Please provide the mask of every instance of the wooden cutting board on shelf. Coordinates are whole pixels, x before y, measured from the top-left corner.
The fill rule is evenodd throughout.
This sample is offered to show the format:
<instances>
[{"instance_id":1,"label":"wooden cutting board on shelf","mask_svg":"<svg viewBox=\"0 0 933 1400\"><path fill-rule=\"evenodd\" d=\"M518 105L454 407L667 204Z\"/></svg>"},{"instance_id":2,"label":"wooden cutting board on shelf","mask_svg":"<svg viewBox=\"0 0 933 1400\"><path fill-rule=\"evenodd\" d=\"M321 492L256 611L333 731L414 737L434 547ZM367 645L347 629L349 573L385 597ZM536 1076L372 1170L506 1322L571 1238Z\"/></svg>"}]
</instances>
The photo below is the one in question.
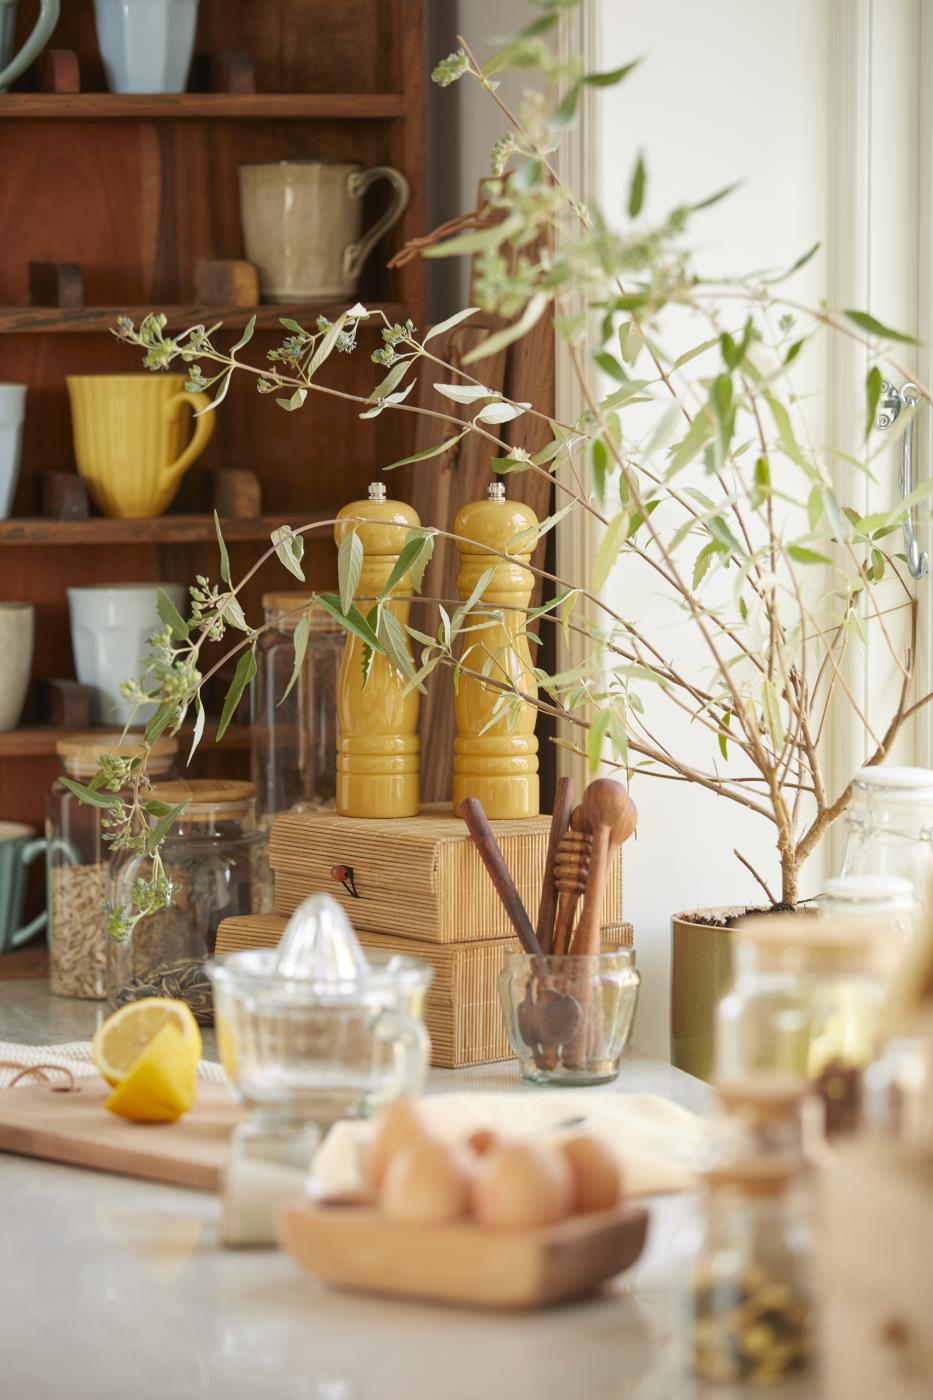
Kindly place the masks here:
<instances>
[{"instance_id":1,"label":"wooden cutting board on shelf","mask_svg":"<svg viewBox=\"0 0 933 1400\"><path fill-rule=\"evenodd\" d=\"M199 1084L197 1103L183 1119L173 1124L135 1124L112 1115L103 1106L111 1090L103 1082L79 1080L76 1092L54 1092L47 1083L0 1091L0 1150L47 1160L207 1191L218 1191L231 1131L244 1115L224 1085Z\"/></svg>"}]
</instances>

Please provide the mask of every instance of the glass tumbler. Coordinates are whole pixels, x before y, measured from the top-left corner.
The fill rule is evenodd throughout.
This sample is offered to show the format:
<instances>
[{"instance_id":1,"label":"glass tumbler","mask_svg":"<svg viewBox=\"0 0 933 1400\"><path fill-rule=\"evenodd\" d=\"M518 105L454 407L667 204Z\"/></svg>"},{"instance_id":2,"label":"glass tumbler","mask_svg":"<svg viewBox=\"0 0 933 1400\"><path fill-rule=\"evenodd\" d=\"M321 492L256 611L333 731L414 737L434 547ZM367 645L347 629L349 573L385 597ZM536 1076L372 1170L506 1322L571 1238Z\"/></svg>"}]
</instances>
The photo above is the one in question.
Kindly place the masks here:
<instances>
[{"instance_id":1,"label":"glass tumbler","mask_svg":"<svg viewBox=\"0 0 933 1400\"><path fill-rule=\"evenodd\" d=\"M641 976L635 968L635 949L623 947L596 955L533 955L520 950L508 951L498 985L509 1041L518 1059L521 1078L530 1083L579 1086L611 1081L618 1075L621 1056L631 1036Z\"/></svg>"}]
</instances>

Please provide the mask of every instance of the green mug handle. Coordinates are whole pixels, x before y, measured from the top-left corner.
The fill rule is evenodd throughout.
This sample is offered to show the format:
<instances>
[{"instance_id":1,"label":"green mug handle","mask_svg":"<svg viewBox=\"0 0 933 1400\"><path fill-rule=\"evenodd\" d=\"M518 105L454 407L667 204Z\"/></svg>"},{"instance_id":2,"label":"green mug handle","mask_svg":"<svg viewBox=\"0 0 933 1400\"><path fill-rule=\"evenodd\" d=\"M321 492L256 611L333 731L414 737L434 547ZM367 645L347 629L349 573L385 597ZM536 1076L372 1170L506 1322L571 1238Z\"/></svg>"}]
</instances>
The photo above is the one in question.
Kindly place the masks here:
<instances>
[{"instance_id":1,"label":"green mug handle","mask_svg":"<svg viewBox=\"0 0 933 1400\"><path fill-rule=\"evenodd\" d=\"M48 912L46 908L29 923L13 933L10 939L10 948L19 948L48 925ZM29 866L36 857L47 850L48 842L45 837L38 837L26 845L21 852L21 862L24 867Z\"/></svg>"},{"instance_id":2,"label":"green mug handle","mask_svg":"<svg viewBox=\"0 0 933 1400\"><path fill-rule=\"evenodd\" d=\"M29 37L19 52L4 69L0 70L0 90L4 89L24 73L36 58L51 36L60 16L60 0L40 0L40 12L36 23Z\"/></svg>"}]
</instances>

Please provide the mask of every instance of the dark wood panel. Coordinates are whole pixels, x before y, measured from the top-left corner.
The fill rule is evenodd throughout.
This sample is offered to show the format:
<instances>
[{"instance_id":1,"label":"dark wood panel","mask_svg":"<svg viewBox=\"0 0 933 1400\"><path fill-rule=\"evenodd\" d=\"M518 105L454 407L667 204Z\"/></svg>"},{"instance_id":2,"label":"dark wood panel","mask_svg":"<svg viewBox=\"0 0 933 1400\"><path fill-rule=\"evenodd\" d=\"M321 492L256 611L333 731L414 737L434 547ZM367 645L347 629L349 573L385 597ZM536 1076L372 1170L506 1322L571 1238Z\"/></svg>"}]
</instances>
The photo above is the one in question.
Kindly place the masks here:
<instances>
[{"instance_id":1,"label":"dark wood panel","mask_svg":"<svg viewBox=\"0 0 933 1400\"><path fill-rule=\"evenodd\" d=\"M254 93L117 94L98 92L82 92L75 94L15 92L5 95L0 108L0 121L35 119L66 120L136 120L145 118L165 120L218 119L223 118L239 122L260 120L359 120L392 119L405 116L406 102L402 95L394 93Z\"/></svg>"},{"instance_id":2,"label":"dark wood panel","mask_svg":"<svg viewBox=\"0 0 933 1400\"><path fill-rule=\"evenodd\" d=\"M160 304L157 309L153 305L87 306L77 308L41 306L0 307L0 334L110 334L119 316L127 316L138 325L154 308L166 315L168 330L180 330L196 324L215 325L219 320L232 327L242 327L255 315L258 327L278 327L281 317L291 317L311 326L321 313L332 319L348 308L348 303L323 302L319 303L290 303L232 306L193 303L185 305ZM395 321L406 313L402 303L388 303L369 300L367 304L373 311L382 310Z\"/></svg>"},{"instance_id":3,"label":"dark wood panel","mask_svg":"<svg viewBox=\"0 0 933 1400\"><path fill-rule=\"evenodd\" d=\"M80 521L47 519L43 517L16 518L0 521L0 547L55 546L62 548L149 542L183 544L212 542L216 539L213 515L170 514L154 518L126 520L95 517ZM222 519L221 528L227 542L268 540L271 531L284 523L297 523L292 512L286 515L258 517L254 519ZM301 512L301 524L322 514L332 519L339 507L326 512Z\"/></svg>"}]
</instances>

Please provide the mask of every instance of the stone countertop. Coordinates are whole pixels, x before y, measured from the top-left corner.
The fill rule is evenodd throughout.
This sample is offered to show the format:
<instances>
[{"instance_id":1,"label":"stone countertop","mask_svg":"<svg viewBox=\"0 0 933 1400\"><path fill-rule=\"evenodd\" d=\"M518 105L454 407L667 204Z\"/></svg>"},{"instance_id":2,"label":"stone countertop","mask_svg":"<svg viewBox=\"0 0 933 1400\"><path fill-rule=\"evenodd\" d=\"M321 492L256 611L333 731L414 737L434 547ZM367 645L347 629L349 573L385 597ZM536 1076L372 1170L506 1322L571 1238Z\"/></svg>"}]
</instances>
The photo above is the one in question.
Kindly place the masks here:
<instances>
[{"instance_id":1,"label":"stone countertop","mask_svg":"<svg viewBox=\"0 0 933 1400\"><path fill-rule=\"evenodd\" d=\"M690 1197L655 1198L648 1247L640 1262L597 1299L532 1314L485 1313L333 1292L274 1250L225 1251L216 1245L218 1201L210 1195L0 1154L0 1348L3 1395L11 1400L316 1400L685 1400L708 1393L684 1376L678 1360L676 1233L689 1226L696 1206ZM0 1039L44 1045L90 1037L102 1011L97 1005L51 998L44 982L0 982ZM708 1109L708 1089L675 1069L632 1050L616 1083L591 1092L656 1092L700 1113ZM521 1089L512 1062L463 1071L431 1071L428 1089ZM770 1395L813 1400L816 1384L800 1381Z\"/></svg>"}]
</instances>

